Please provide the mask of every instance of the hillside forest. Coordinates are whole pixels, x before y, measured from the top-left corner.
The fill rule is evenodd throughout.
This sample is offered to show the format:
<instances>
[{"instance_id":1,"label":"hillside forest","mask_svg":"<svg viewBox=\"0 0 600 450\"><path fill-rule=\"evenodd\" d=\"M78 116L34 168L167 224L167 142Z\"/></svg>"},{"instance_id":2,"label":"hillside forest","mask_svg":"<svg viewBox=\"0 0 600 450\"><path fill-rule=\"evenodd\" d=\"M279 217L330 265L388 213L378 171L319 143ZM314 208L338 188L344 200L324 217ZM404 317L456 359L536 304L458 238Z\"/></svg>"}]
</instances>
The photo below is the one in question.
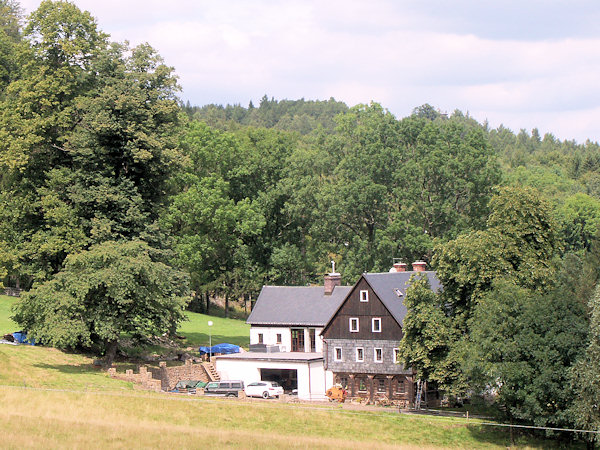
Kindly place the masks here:
<instances>
[{"instance_id":1,"label":"hillside forest","mask_svg":"<svg viewBox=\"0 0 600 450\"><path fill-rule=\"evenodd\" d=\"M15 0L0 1L0 281L26 291L15 310L15 320L34 335L60 348L87 348L114 357L120 332L138 337L175 329L185 307L207 313L217 297L228 308L255 299L263 284L290 285L319 284L334 260L345 284L353 284L361 273L388 271L395 257L409 264L420 259L437 272L445 291L434 295L424 279L415 282L405 301L409 307L401 349L406 364L453 396L496 389L501 410L509 419L538 425L598 427L600 310L599 300L600 150L598 143L562 140L536 129L515 131L478 122L462 110L444 114L429 104L417 106L408 117L396 117L377 102L349 106L337 100L278 100L264 95L259 104L195 106L181 101L175 73L151 46L111 42L90 14L67 2L46 0L26 19Z\"/></svg>"}]
</instances>

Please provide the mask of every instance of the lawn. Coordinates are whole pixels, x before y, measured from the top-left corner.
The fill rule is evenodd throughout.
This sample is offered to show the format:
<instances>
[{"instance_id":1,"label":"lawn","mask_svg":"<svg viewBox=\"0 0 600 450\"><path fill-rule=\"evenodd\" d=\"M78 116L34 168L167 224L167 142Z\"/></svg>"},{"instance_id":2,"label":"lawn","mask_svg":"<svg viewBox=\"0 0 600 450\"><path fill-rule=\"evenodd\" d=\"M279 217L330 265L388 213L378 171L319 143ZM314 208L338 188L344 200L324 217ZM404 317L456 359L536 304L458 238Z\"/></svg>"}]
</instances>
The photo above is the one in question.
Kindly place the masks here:
<instances>
[{"instance_id":1,"label":"lawn","mask_svg":"<svg viewBox=\"0 0 600 450\"><path fill-rule=\"evenodd\" d=\"M3 448L94 448L197 448L201 447L216 448L359 448L363 449L408 448L506 448L508 444L507 433L458 420L401 415L394 412L367 412L349 411L334 407L317 407L299 404L286 404L274 401L233 400L195 397L177 397L172 395L135 392L68 392L46 391L0 386L0 401L3 406L3 419L0 423L0 433L3 437ZM520 448L547 448L550 443L520 438Z\"/></svg>"},{"instance_id":2,"label":"lawn","mask_svg":"<svg viewBox=\"0 0 600 450\"><path fill-rule=\"evenodd\" d=\"M212 344L225 343L230 343L238 345L247 349L249 345L249 336L250 326L245 323L245 321L236 319L228 319L191 312L186 312L186 316L190 320L182 322L178 330L178 334L185 336L190 346L209 346L209 328L212 336ZM208 326L208 320L213 322L212 328Z\"/></svg>"},{"instance_id":3,"label":"lawn","mask_svg":"<svg viewBox=\"0 0 600 450\"><path fill-rule=\"evenodd\" d=\"M12 315L11 307L17 300L16 298L2 295L0 295L0 337L5 334L14 332L19 330L18 325L8 318Z\"/></svg>"}]
</instances>

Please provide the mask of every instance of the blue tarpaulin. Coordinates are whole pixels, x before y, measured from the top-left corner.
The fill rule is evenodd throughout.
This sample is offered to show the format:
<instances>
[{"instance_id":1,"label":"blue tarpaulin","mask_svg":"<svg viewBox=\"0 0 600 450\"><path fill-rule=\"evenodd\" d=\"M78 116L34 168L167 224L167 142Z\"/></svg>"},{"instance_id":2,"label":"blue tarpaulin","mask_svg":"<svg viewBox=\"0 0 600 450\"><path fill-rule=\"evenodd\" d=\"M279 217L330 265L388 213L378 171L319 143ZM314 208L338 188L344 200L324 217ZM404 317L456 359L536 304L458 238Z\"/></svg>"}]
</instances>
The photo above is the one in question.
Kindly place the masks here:
<instances>
[{"instance_id":1,"label":"blue tarpaulin","mask_svg":"<svg viewBox=\"0 0 600 450\"><path fill-rule=\"evenodd\" d=\"M30 342L27 338L27 333L22 331L18 332L11 333L16 342L23 344L35 345L35 341L33 338Z\"/></svg>"},{"instance_id":2,"label":"blue tarpaulin","mask_svg":"<svg viewBox=\"0 0 600 450\"><path fill-rule=\"evenodd\" d=\"M199 347L199 351L201 355L204 354L223 354L240 353L240 347L234 344L222 343L223 344L218 344L211 347Z\"/></svg>"}]
</instances>

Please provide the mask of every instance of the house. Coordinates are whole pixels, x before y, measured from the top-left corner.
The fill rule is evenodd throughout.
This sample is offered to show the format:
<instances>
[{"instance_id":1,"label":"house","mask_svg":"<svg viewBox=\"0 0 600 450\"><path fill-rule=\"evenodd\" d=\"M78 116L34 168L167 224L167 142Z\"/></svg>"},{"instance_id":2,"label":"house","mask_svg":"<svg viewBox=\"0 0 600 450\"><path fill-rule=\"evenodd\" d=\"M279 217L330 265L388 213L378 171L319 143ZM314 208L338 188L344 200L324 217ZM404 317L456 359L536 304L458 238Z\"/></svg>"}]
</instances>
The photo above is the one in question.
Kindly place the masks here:
<instances>
[{"instance_id":1,"label":"house","mask_svg":"<svg viewBox=\"0 0 600 450\"><path fill-rule=\"evenodd\" d=\"M415 381L413 371L399 363L398 345L403 336L402 325L407 312L403 299L410 284L411 277L416 276L428 277L432 290L437 291L442 288L434 272L425 270L425 262L415 262L413 266L414 271L408 272L404 270L405 265L399 264L389 273L367 273L363 274L334 313L322 332L324 343L324 359L325 371L332 372L334 381L347 387L350 396L368 398L371 402L382 397L412 405L415 398Z\"/></svg>"},{"instance_id":2,"label":"house","mask_svg":"<svg viewBox=\"0 0 600 450\"><path fill-rule=\"evenodd\" d=\"M292 287L284 286L264 286L247 321L251 325L250 336L250 352L232 355L220 356L215 359L216 370L220 372L222 378L241 379L247 383L259 380L277 381L288 391L297 391L299 398L307 400L324 400L326 389L333 384L332 373L324 371L322 330L351 290L352 286L341 286L341 274L333 272L324 277L324 285Z\"/></svg>"},{"instance_id":3,"label":"house","mask_svg":"<svg viewBox=\"0 0 600 450\"><path fill-rule=\"evenodd\" d=\"M341 275L337 273L330 273L324 277L324 286L302 286L298 287L280 286L264 286L247 321L251 325L250 336L250 347L262 345L268 347L277 346L280 352L301 352L314 353L323 351L323 342L320 334L326 324L345 298L352 287L348 286L341 286Z\"/></svg>"},{"instance_id":4,"label":"house","mask_svg":"<svg viewBox=\"0 0 600 450\"><path fill-rule=\"evenodd\" d=\"M325 399L325 391L335 383L347 386L350 397L362 397L373 401L382 397L412 404L415 396L414 372L398 363L398 345L402 337L402 323L407 312L403 300L413 275L427 277L434 292L442 288L434 272L425 270L425 262L412 263L413 271L407 272L404 264L398 263L387 273L364 273L354 286L341 286L341 275L333 272L325 276L324 286L287 287L283 286L264 286L247 321L250 325L250 352L216 357L215 365L222 378L241 379L247 383L258 380L279 381L288 391L297 390L300 399L313 400Z\"/></svg>"}]
</instances>

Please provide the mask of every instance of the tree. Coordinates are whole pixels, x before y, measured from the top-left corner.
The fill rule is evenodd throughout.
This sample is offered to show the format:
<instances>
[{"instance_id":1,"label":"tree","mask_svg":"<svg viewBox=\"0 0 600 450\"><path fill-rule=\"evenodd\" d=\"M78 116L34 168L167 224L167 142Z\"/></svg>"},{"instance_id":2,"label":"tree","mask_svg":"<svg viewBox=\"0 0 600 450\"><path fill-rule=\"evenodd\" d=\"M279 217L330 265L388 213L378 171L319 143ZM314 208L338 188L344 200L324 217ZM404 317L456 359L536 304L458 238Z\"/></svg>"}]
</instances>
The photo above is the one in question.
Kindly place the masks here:
<instances>
[{"instance_id":1,"label":"tree","mask_svg":"<svg viewBox=\"0 0 600 450\"><path fill-rule=\"evenodd\" d=\"M178 323L184 318L183 311L186 304L186 277L163 263L153 260L153 249L142 241L118 242L108 241L94 246L87 250L67 257L64 269L47 282L37 285L16 304L13 318L34 339L59 348L95 348L105 355L105 363L110 367L116 354L120 337L125 332L138 341L145 337L174 331Z\"/></svg>"},{"instance_id":2,"label":"tree","mask_svg":"<svg viewBox=\"0 0 600 450\"><path fill-rule=\"evenodd\" d=\"M6 219L0 225L0 241L7 244L0 251L0 262L14 279L24 279L26 288L35 280L46 280L61 269L66 256L106 240L137 239L157 220L171 187L171 178L183 162L178 146L180 128L176 78L152 48L145 44L131 49L127 45L110 44L89 13L80 11L73 3L43 1L25 26L20 78L9 83L4 98L0 99L0 166L3 170L0 176L0 210Z\"/></svg>"},{"instance_id":3,"label":"tree","mask_svg":"<svg viewBox=\"0 0 600 450\"><path fill-rule=\"evenodd\" d=\"M441 390L449 391L456 380L458 371L455 364L450 364L447 356L451 344L456 339L452 334L454 330L445 314L440 296L431 290L428 278L414 275L411 280L411 284L404 299L404 304L407 309L407 313L403 321L403 336L398 347L405 367L409 367L415 370L417 377L421 379L435 382Z\"/></svg>"},{"instance_id":4,"label":"tree","mask_svg":"<svg viewBox=\"0 0 600 450\"><path fill-rule=\"evenodd\" d=\"M581 352L581 343L586 337L586 323L583 306L580 302L569 297L559 288L544 294L519 286L513 280L497 279L494 283L492 290L488 291L477 305L470 323L467 357L464 364L466 373L470 376L472 388L479 387L479 391L494 394L497 403L501 405L509 420L521 420L538 426L571 427L573 423L569 408L573 399L573 392L569 384L570 369Z\"/></svg>"},{"instance_id":5,"label":"tree","mask_svg":"<svg viewBox=\"0 0 600 450\"><path fill-rule=\"evenodd\" d=\"M467 233L445 244L441 244L436 248L433 264L444 287L445 306L452 317L463 316L461 327L465 325L479 299L491 288L494 280L500 277L507 277L515 280L518 285L540 291L552 288L557 266L557 255L560 249L560 242L549 204L541 198L535 190L527 188L500 188L490 202L491 211L487 221L487 230Z\"/></svg>"},{"instance_id":6,"label":"tree","mask_svg":"<svg viewBox=\"0 0 600 450\"><path fill-rule=\"evenodd\" d=\"M229 197L229 184L217 176L209 176L198 180L185 191L175 196L164 219L165 225L176 235L174 248L177 255L178 262L190 273L193 289L203 292L210 291L223 293L226 301L226 316L229 312L228 303L230 298L236 298L244 291L241 287L244 281L249 282L255 281L252 275L253 268L248 253L248 240L258 235L265 224L264 218L255 205L247 199L236 202Z\"/></svg>"},{"instance_id":7,"label":"tree","mask_svg":"<svg viewBox=\"0 0 600 450\"><path fill-rule=\"evenodd\" d=\"M590 298L588 306L590 313L588 343L587 347L571 371L572 387L575 393L575 400L570 412L572 413L578 426L586 430L600 432L600 373L598 369L600 365L600 287L597 287L594 295ZM592 449L598 441L597 435L587 433L584 437Z\"/></svg>"}]
</instances>

